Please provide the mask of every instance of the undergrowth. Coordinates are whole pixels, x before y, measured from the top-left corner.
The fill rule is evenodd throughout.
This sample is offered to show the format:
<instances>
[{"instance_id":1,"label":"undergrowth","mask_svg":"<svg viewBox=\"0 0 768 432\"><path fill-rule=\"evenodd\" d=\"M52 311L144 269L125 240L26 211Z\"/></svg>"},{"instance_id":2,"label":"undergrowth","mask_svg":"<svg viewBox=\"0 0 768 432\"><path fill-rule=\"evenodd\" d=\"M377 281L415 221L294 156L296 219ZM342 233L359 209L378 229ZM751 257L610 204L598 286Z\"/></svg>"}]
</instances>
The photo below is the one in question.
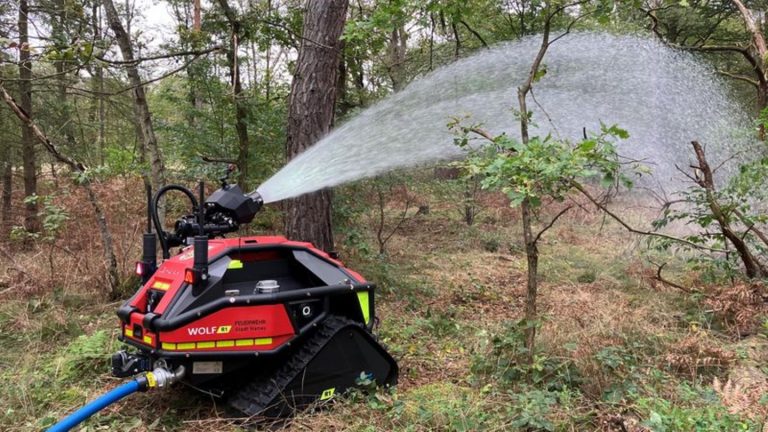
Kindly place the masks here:
<instances>
[{"instance_id":1,"label":"undergrowth","mask_svg":"<svg viewBox=\"0 0 768 432\"><path fill-rule=\"evenodd\" d=\"M656 252L593 212L581 209L568 216L546 238L542 248L541 322L521 323L525 265L516 218L496 195L478 196L482 211L469 227L453 205L436 202L428 187L412 191L419 203L429 203L429 213L407 220L387 244L387 253L379 256L370 227L360 224L360 213L370 210L362 196L339 196L347 205L339 248L344 262L377 284L377 333L400 364L400 382L396 390L364 388L341 397L331 408L301 413L282 427L286 430L411 431L692 431L761 431L768 416L768 383L763 366L768 362L768 321L756 296L763 294L763 286L718 284L700 278L680 259L671 258L664 275L694 289L689 293L660 284L648 257ZM88 263L73 265L75 273L89 271L96 274L85 278L49 275L47 261L36 268L34 249L14 255L15 262L0 275L0 282L9 287L0 306L0 430L38 431L122 381L109 376L108 355L120 348L114 311L119 303L106 303L95 257L87 254ZM164 394L139 394L86 422L85 430L156 431L237 431L244 426L216 401L180 387ZM125 232L118 235L121 263L127 273L139 247ZM522 337L526 325L537 325L540 336L536 352L527 352ZM75 261L69 252L55 249L62 270ZM93 245L56 243L76 254ZM67 199L58 204L78 219ZM127 293L136 282L128 281Z\"/></svg>"}]
</instances>

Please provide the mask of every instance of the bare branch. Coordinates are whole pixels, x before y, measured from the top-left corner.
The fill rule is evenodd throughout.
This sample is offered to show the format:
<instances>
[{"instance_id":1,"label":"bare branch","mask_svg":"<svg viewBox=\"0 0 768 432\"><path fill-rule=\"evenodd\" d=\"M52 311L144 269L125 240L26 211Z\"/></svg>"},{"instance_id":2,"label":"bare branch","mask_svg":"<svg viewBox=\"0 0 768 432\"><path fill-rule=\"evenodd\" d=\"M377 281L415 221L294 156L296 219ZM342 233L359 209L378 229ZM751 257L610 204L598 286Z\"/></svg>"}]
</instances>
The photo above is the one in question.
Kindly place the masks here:
<instances>
[{"instance_id":1,"label":"bare branch","mask_svg":"<svg viewBox=\"0 0 768 432\"><path fill-rule=\"evenodd\" d=\"M706 250L712 252L726 253L728 251L721 249L713 248L694 243L688 240L656 232L639 230L634 228L593 197L582 185L575 181L571 181L572 186L593 203L597 207L621 225L628 231L632 233L637 234L665 239L684 244L699 250Z\"/></svg>"},{"instance_id":2,"label":"bare branch","mask_svg":"<svg viewBox=\"0 0 768 432\"><path fill-rule=\"evenodd\" d=\"M727 71L717 70L716 73L730 78L748 83L755 87L759 87L759 83L756 79L743 75L736 73L729 72Z\"/></svg>"},{"instance_id":3,"label":"bare branch","mask_svg":"<svg viewBox=\"0 0 768 432\"><path fill-rule=\"evenodd\" d=\"M482 36L476 31L472 28L463 20L459 20L460 23L469 31L480 41L484 48L489 48L489 46Z\"/></svg>"},{"instance_id":4,"label":"bare branch","mask_svg":"<svg viewBox=\"0 0 768 432\"><path fill-rule=\"evenodd\" d=\"M192 56L199 57L222 49L224 48L218 45L202 50L196 50L177 52L163 54L147 57L138 58L131 60L111 60L98 55L94 56L100 61L115 65L137 65L143 62L152 61L177 57L184 57L192 55Z\"/></svg>"},{"instance_id":5,"label":"bare branch","mask_svg":"<svg viewBox=\"0 0 768 432\"><path fill-rule=\"evenodd\" d=\"M0 96L9 107L24 124L30 128L35 136L51 154L54 158L70 167L73 171L84 172L85 168L83 164L61 153L57 148L39 128L30 117L13 98L4 87L0 80Z\"/></svg>"},{"instance_id":6,"label":"bare branch","mask_svg":"<svg viewBox=\"0 0 768 432\"><path fill-rule=\"evenodd\" d=\"M664 284L678 289L683 291L688 294L692 294L695 292L688 288L676 283L664 278L662 275L663 268L668 264L666 262L660 265L652 263L657 266L657 271L654 279Z\"/></svg>"},{"instance_id":7,"label":"bare branch","mask_svg":"<svg viewBox=\"0 0 768 432\"><path fill-rule=\"evenodd\" d=\"M233 164L237 166L238 164L237 160L233 159L221 158L214 157L203 155L199 155L201 159L205 162L214 163L222 163Z\"/></svg>"},{"instance_id":8,"label":"bare branch","mask_svg":"<svg viewBox=\"0 0 768 432\"><path fill-rule=\"evenodd\" d=\"M535 243L537 243L544 233L554 226L558 219L574 207L571 204L563 209L555 215L547 225L538 232L533 241Z\"/></svg>"}]
</instances>

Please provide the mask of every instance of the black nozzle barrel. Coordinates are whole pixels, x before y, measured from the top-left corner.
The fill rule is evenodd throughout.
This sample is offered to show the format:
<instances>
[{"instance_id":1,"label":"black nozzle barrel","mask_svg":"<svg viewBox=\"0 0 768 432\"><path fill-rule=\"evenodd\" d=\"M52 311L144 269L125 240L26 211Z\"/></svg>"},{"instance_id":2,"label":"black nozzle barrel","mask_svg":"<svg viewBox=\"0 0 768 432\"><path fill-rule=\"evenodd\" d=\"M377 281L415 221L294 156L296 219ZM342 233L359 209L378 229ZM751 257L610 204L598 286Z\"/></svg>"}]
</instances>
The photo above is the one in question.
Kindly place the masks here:
<instances>
[{"instance_id":1,"label":"black nozzle barrel","mask_svg":"<svg viewBox=\"0 0 768 432\"><path fill-rule=\"evenodd\" d=\"M250 198L254 204L254 209L255 209L254 213L257 213L263 206L264 202L263 198L259 193L257 190L255 190L245 195Z\"/></svg>"}]
</instances>

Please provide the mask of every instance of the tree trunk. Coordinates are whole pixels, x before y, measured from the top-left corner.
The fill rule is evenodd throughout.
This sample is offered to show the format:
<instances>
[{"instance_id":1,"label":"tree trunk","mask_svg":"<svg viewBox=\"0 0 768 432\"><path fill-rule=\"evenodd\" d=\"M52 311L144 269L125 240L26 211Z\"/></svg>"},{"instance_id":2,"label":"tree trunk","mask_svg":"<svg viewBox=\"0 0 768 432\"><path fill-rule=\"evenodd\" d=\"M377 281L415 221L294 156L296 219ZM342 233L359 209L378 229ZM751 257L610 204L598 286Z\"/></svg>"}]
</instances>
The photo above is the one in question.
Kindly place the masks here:
<instances>
[{"instance_id":1,"label":"tree trunk","mask_svg":"<svg viewBox=\"0 0 768 432\"><path fill-rule=\"evenodd\" d=\"M333 122L336 91L340 57L340 37L343 31L348 3L348 0L308 0L306 8L303 35L291 91L287 131L286 154L290 160L323 137L330 129ZM285 229L288 237L298 240L310 241L322 250L333 251L333 241L331 217L331 205L332 195L330 190L321 190L285 202Z\"/></svg>"},{"instance_id":2,"label":"tree trunk","mask_svg":"<svg viewBox=\"0 0 768 432\"><path fill-rule=\"evenodd\" d=\"M766 61L768 61L768 47L762 27L755 18L752 13L741 0L731 0L739 11L746 26L752 37L752 45L757 52L756 60L757 64L755 67L757 73L761 75L758 85L758 108L759 110L759 115L766 106L766 78L768 78L768 71L766 71ZM763 142L766 138L765 126L761 123L759 127L759 139Z\"/></svg>"},{"instance_id":3,"label":"tree trunk","mask_svg":"<svg viewBox=\"0 0 768 432\"><path fill-rule=\"evenodd\" d=\"M535 351L535 337L538 324L537 303L538 279L538 254L537 243L538 237L533 234L533 218L530 200L526 197L521 204L522 217L527 263L527 283L525 313L526 330L525 328L526 346L528 350L529 363L533 363ZM521 140L522 144L527 146L530 140L529 135L529 120L526 98L531 89L537 73L549 46L550 24L551 17L545 21L541 44L526 81L518 90L518 99L520 118Z\"/></svg>"},{"instance_id":4,"label":"tree trunk","mask_svg":"<svg viewBox=\"0 0 768 432\"><path fill-rule=\"evenodd\" d=\"M249 140L247 124L248 111L243 96L241 80L241 71L240 64L238 60L238 50L241 34L241 24L234 9L231 8L227 0L218 0L223 9L231 30L230 46L226 53L230 77L230 82L232 89L233 101L235 108L235 127L238 138L238 151L237 160L239 172L239 179L238 183L243 190L248 190L247 183L249 175L248 165L249 163Z\"/></svg>"},{"instance_id":5,"label":"tree trunk","mask_svg":"<svg viewBox=\"0 0 768 432\"><path fill-rule=\"evenodd\" d=\"M19 0L19 18L18 22L19 34L19 76L20 108L31 117L32 113L32 98L31 91L32 65L30 59L30 48L28 40L28 21L29 7L28 0ZM37 166L34 136L28 125L21 123L22 147L22 160L25 197L29 197L37 194L37 181L36 174ZM36 232L40 230L40 223L38 215L38 207L36 201L29 201L25 206L25 229L30 232Z\"/></svg>"},{"instance_id":6,"label":"tree trunk","mask_svg":"<svg viewBox=\"0 0 768 432\"><path fill-rule=\"evenodd\" d=\"M62 58L54 61L54 66L56 73L57 92L59 108L58 117L59 129L63 132L66 142L70 149L74 149L76 142L74 127L74 123L70 117L71 111L70 107L68 103L67 90L68 81L67 74L67 67L69 62L66 59ZM56 49L60 51L65 51L68 47L64 41L68 39L65 34L66 26L66 6L64 0L55 0L56 11L50 16L52 34L55 44Z\"/></svg>"},{"instance_id":7,"label":"tree trunk","mask_svg":"<svg viewBox=\"0 0 768 432\"><path fill-rule=\"evenodd\" d=\"M156 190L165 185L165 170L161 152L158 145L154 130L145 90L136 63L127 63L126 70L129 82L133 89L132 94L134 102L134 112L144 152L148 153L150 163L152 184ZM135 59L129 33L127 33L120 20L116 9L112 0L102 0L109 25L114 33L124 61L131 62ZM159 213L164 214L162 207Z\"/></svg>"},{"instance_id":8,"label":"tree trunk","mask_svg":"<svg viewBox=\"0 0 768 432\"><path fill-rule=\"evenodd\" d=\"M407 34L404 28L404 25L400 24L393 29L390 35L388 47L388 54L389 60L388 73L393 85L394 93L403 89L406 83L406 76L405 65L407 45Z\"/></svg>"},{"instance_id":9,"label":"tree trunk","mask_svg":"<svg viewBox=\"0 0 768 432\"><path fill-rule=\"evenodd\" d=\"M11 214L13 175L13 166L12 162L13 156L13 149L10 143L6 141L0 150L0 161L2 161L2 205L0 209L0 234L4 240L9 233L11 228Z\"/></svg>"},{"instance_id":10,"label":"tree trunk","mask_svg":"<svg viewBox=\"0 0 768 432\"><path fill-rule=\"evenodd\" d=\"M531 205L527 197L521 205L524 240L526 249L527 271L527 285L525 305L525 329L526 347L528 351L529 360L532 361L534 355L536 331L538 324L537 304L538 282L538 253L537 242L533 232L533 218Z\"/></svg>"},{"instance_id":11,"label":"tree trunk","mask_svg":"<svg viewBox=\"0 0 768 432\"><path fill-rule=\"evenodd\" d=\"M94 68L93 87L96 94L96 108L98 129L97 136L98 160L101 165L105 165L105 147L106 117L104 75L104 70L100 62L94 62ZM101 43L101 20L99 6L96 2L92 5L92 29L94 36L94 45L99 46Z\"/></svg>"},{"instance_id":12,"label":"tree trunk","mask_svg":"<svg viewBox=\"0 0 768 432\"><path fill-rule=\"evenodd\" d=\"M193 29L197 32L201 31L201 0L194 0L193 11Z\"/></svg>"},{"instance_id":13,"label":"tree trunk","mask_svg":"<svg viewBox=\"0 0 768 432\"><path fill-rule=\"evenodd\" d=\"M760 116L765 109L768 108L768 79L758 81L757 90L757 108L758 116ZM766 140L766 130L764 122L759 122L758 137L759 140L764 141Z\"/></svg>"},{"instance_id":14,"label":"tree trunk","mask_svg":"<svg viewBox=\"0 0 768 432\"><path fill-rule=\"evenodd\" d=\"M233 42L230 49L227 53L229 65L232 89L233 89L233 100L235 107L235 127L238 138L238 153L237 157L239 173L239 179L238 183L243 190L248 190L249 168L249 150L250 146L247 122L248 112L244 98L241 81L240 66L237 60L237 46L234 40L237 36L233 34Z\"/></svg>"},{"instance_id":15,"label":"tree trunk","mask_svg":"<svg viewBox=\"0 0 768 432\"><path fill-rule=\"evenodd\" d=\"M111 297L117 297L119 285L119 274L117 268L117 261L114 251L112 235L109 230L104 212L99 203L91 183L87 178L81 184L87 192L89 202L96 217L102 241L104 257L106 262ZM7 104L23 124L27 126L30 132L57 161L68 166L74 172L85 173L85 168L83 164L60 152L56 146L40 129L22 108L15 102L11 96L0 83L0 97Z\"/></svg>"},{"instance_id":16,"label":"tree trunk","mask_svg":"<svg viewBox=\"0 0 768 432\"><path fill-rule=\"evenodd\" d=\"M707 160L702 145L696 141L692 141L692 145L699 164L697 168L700 173L696 178L698 185L704 189L707 203L713 217L717 222L724 237L729 240L736 250L744 265L746 274L750 278L763 278L768 276L768 269L764 268L759 261L754 255L742 235L737 234L731 226L730 222L731 218L722 208L717 200L717 193L714 180L713 172Z\"/></svg>"}]
</instances>

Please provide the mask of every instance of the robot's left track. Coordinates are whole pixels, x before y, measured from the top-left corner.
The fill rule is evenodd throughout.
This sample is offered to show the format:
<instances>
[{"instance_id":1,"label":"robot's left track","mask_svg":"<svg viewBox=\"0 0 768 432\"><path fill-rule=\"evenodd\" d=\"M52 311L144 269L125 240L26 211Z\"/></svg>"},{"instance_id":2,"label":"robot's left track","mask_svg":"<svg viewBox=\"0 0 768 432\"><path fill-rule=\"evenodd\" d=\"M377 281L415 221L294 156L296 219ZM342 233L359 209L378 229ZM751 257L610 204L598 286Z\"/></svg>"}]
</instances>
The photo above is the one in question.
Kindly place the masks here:
<instances>
[{"instance_id":1,"label":"robot's left track","mask_svg":"<svg viewBox=\"0 0 768 432\"><path fill-rule=\"evenodd\" d=\"M390 386L396 384L398 369L396 362L376 340L372 334L358 323L338 316L328 316L311 336L295 348L286 362L269 375L259 376L239 389L229 398L228 403L231 407L249 416L278 417L288 416L318 400L327 400L358 384L363 380L375 381L379 385Z\"/></svg>"}]
</instances>

